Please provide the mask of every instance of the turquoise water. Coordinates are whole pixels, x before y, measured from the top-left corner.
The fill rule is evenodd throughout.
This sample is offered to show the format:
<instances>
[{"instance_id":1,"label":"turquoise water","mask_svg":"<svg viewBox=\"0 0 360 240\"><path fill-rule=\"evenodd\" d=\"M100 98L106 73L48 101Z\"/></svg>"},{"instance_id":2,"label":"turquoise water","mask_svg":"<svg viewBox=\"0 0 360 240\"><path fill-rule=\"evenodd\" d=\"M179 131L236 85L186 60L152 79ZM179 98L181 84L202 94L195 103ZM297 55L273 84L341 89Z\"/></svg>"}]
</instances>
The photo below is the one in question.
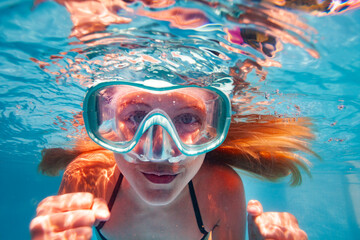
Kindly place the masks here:
<instances>
[{"instance_id":1,"label":"turquoise water","mask_svg":"<svg viewBox=\"0 0 360 240\"><path fill-rule=\"evenodd\" d=\"M157 22L145 16L136 16L130 25L112 25L106 30L110 35L87 39L82 43L75 37L69 38L72 26L70 16L65 8L53 2L46 2L33 9L32 1L0 1L0 116L1 124L0 170L2 195L0 204L1 220L0 239L29 239L28 226L35 213L36 206L44 197L56 194L61 178L40 175L37 170L42 148L64 146L80 129L72 125L74 117L81 109L81 102L87 86L96 77L127 77L161 76L174 81L189 81L176 74L183 73L202 83L214 82L218 79L228 80L226 72L238 62L248 59L262 63L263 68L257 72L251 71L246 78L251 87L244 88L250 99L246 104L247 113L255 112L313 118L316 137L313 149L321 156L322 162L310 155L312 179L304 175L303 184L298 187L290 187L285 179L278 183L264 182L242 174L248 199L259 199L267 211L288 211L297 216L301 227L308 233L309 239L357 239L360 234L360 147L359 115L360 101L360 47L360 12L355 10L336 16L319 17L298 12L298 20L310 26L305 28L286 23L285 19L273 18L282 22L283 29L274 29L256 22L236 24L225 20L226 10L208 7L196 1L189 1L179 6L202 9L206 14L208 20L202 28L181 28L172 26L166 21ZM237 27L254 29L271 32L282 45L281 50L272 57L247 45L240 46L228 41L223 31L225 27L233 30ZM140 53L160 61L155 64L139 59ZM239 53L220 46L219 42L243 51ZM183 56L182 61L170 54L174 52ZM110 54L116 54L116 60L103 57ZM76 70L74 63L81 63L82 68ZM133 4L134 9L142 8L141 4ZM190 56L198 65L184 57ZM208 73L214 73L211 78L207 78ZM226 61L218 56L227 56ZM289 42L290 37L298 41ZM266 75L265 81L260 77Z\"/></svg>"}]
</instances>

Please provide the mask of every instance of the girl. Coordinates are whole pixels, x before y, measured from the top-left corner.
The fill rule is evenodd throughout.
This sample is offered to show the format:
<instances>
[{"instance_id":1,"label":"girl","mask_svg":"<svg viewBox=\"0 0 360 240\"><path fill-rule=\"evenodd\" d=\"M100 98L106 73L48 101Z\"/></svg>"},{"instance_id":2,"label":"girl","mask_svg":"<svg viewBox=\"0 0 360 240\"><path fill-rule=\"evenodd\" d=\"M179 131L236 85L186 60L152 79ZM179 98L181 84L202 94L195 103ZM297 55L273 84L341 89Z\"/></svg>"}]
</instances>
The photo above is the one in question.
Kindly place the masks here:
<instances>
[{"instance_id":1,"label":"girl","mask_svg":"<svg viewBox=\"0 0 360 240\"><path fill-rule=\"evenodd\" d=\"M305 142L313 137L308 127L309 121L302 119L295 121L271 117L249 116L246 123L231 118L231 104L228 96L217 86L200 87L193 85L175 85L159 80L147 80L135 82L113 81L103 81L90 88L84 100L84 122L89 136L99 147L86 140L80 141L73 150L52 149L45 151L40 169L48 173L54 173L67 165L59 191L59 195L46 198L38 205L37 216L30 225L32 239L90 239L92 234L92 226L96 226L96 232L99 239L245 239L246 214L244 191L241 178L230 166L245 170L271 180L292 174L292 184L298 184L301 180L299 167L309 171L303 159L293 153L294 149L310 152ZM248 206L249 220L249 235L251 239L307 239L305 232L300 229L294 216L287 213L263 213L259 202L251 201Z\"/></svg>"}]
</instances>

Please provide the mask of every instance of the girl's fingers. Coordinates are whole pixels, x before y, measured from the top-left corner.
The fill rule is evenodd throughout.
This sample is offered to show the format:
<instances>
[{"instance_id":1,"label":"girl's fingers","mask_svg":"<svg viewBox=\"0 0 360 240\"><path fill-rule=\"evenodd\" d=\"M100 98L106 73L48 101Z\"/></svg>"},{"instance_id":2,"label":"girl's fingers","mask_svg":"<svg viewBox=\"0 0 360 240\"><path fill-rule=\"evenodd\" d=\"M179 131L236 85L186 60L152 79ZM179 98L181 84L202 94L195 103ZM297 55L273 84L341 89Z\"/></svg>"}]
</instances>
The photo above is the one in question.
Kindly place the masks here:
<instances>
[{"instance_id":1,"label":"girl's fingers","mask_svg":"<svg viewBox=\"0 0 360 240\"><path fill-rule=\"evenodd\" d=\"M110 213L106 201L100 198L96 198L90 193L71 193L62 195L49 197L43 200L39 205L37 209L37 217L32 220L30 224L30 229L32 240L57 239L91 239L92 232L91 230L96 220L105 221L110 218Z\"/></svg>"},{"instance_id":2,"label":"girl's fingers","mask_svg":"<svg viewBox=\"0 0 360 240\"><path fill-rule=\"evenodd\" d=\"M295 216L289 213L285 212L263 212L263 208L260 202L256 200L250 200L247 207L248 217L248 224L249 240L259 239L274 240L307 240L307 236L305 232L299 228L297 220Z\"/></svg>"},{"instance_id":3,"label":"girl's fingers","mask_svg":"<svg viewBox=\"0 0 360 240\"><path fill-rule=\"evenodd\" d=\"M92 208L93 211L95 216L96 220L102 221L106 221L109 220L110 216L110 213L108 208L107 203L104 199L96 198L95 197L94 202Z\"/></svg>"},{"instance_id":4,"label":"girl's fingers","mask_svg":"<svg viewBox=\"0 0 360 240\"><path fill-rule=\"evenodd\" d=\"M83 209L91 209L94 199L93 195L90 193L81 192L79 193L72 193L54 196L53 196L46 198L42 201L40 203L37 208L37 216L47 215L51 213L62 212Z\"/></svg>"},{"instance_id":5,"label":"girl's fingers","mask_svg":"<svg viewBox=\"0 0 360 240\"><path fill-rule=\"evenodd\" d=\"M308 240L308 236L307 236L306 232L301 229L298 229L297 233L298 233L296 238L294 239L303 240Z\"/></svg>"},{"instance_id":6,"label":"girl's fingers","mask_svg":"<svg viewBox=\"0 0 360 240\"><path fill-rule=\"evenodd\" d=\"M260 227L260 235L263 239L286 240L308 240L307 235L303 230L299 229L295 229L282 226L274 225L269 225L271 226L264 227Z\"/></svg>"},{"instance_id":7,"label":"girl's fingers","mask_svg":"<svg viewBox=\"0 0 360 240\"><path fill-rule=\"evenodd\" d=\"M50 214L52 215L39 216L33 219L30 225L30 230L34 235L45 234L52 232L60 232L81 227L90 227L90 228L94 225L95 219L95 213L91 210L77 210L75 211L59 213Z\"/></svg>"},{"instance_id":8,"label":"girl's fingers","mask_svg":"<svg viewBox=\"0 0 360 240\"><path fill-rule=\"evenodd\" d=\"M248 203L247 210L248 214L255 217L261 215L263 212L263 208L260 202L256 200L250 200Z\"/></svg>"},{"instance_id":9,"label":"girl's fingers","mask_svg":"<svg viewBox=\"0 0 360 240\"><path fill-rule=\"evenodd\" d=\"M260 230L261 236L265 239L273 239L280 240L293 239L288 237L285 232L286 232L286 228L280 226L274 225L269 225L271 226L261 227L260 226Z\"/></svg>"},{"instance_id":10,"label":"girl's fingers","mask_svg":"<svg viewBox=\"0 0 360 240\"><path fill-rule=\"evenodd\" d=\"M256 216L248 215L249 239L263 239L270 240L268 239L279 240L307 240L307 236L305 232L300 229L296 218L292 214L284 212L285 213L271 212L265 212L260 215Z\"/></svg>"},{"instance_id":11,"label":"girl's fingers","mask_svg":"<svg viewBox=\"0 0 360 240\"><path fill-rule=\"evenodd\" d=\"M62 232L51 233L47 235L40 239L62 240L90 240L92 236L92 228L90 227L80 227L78 228L66 230Z\"/></svg>"},{"instance_id":12,"label":"girl's fingers","mask_svg":"<svg viewBox=\"0 0 360 240\"><path fill-rule=\"evenodd\" d=\"M57 233L60 235L63 235L64 238L59 238L59 239L78 240L90 240L92 236L92 228L90 227L80 227L78 228L67 230L61 233Z\"/></svg>"}]
</instances>

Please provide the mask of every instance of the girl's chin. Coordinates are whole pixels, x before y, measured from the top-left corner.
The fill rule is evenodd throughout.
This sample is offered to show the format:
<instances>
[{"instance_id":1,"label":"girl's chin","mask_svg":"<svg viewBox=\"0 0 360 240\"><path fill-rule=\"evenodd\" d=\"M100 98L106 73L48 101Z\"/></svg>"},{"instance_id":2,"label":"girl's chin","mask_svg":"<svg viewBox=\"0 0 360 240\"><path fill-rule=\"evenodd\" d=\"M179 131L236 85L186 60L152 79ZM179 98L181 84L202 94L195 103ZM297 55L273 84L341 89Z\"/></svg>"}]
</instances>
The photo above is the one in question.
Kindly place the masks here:
<instances>
[{"instance_id":1,"label":"girl's chin","mask_svg":"<svg viewBox=\"0 0 360 240\"><path fill-rule=\"evenodd\" d=\"M143 201L147 203L148 205L155 206L163 206L168 205L173 202L176 197L177 196L165 196L161 197L157 196L155 198L153 197L146 196L142 196Z\"/></svg>"},{"instance_id":2,"label":"girl's chin","mask_svg":"<svg viewBox=\"0 0 360 240\"><path fill-rule=\"evenodd\" d=\"M144 191L138 192L138 193L143 201L150 205L157 206L162 206L167 205L173 202L180 194L182 189L178 189L178 187L172 186L168 186L173 184L150 184L155 187L157 188L143 189L142 190Z\"/></svg>"}]
</instances>

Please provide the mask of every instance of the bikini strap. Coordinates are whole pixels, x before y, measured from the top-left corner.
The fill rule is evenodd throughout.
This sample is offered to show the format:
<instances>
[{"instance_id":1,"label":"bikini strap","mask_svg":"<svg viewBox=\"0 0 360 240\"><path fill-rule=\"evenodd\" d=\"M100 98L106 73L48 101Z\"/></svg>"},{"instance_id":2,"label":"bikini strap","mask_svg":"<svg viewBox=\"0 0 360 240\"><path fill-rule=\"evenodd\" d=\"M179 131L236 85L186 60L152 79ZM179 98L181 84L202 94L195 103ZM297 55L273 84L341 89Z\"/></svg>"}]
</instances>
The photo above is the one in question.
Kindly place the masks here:
<instances>
[{"instance_id":1,"label":"bikini strap","mask_svg":"<svg viewBox=\"0 0 360 240\"><path fill-rule=\"evenodd\" d=\"M208 233L205 229L202 219L198 203L195 192L194 187L192 181L190 181L188 185L190 194L193 207L195 214L198 227L201 233L204 234L204 238Z\"/></svg>"},{"instance_id":2,"label":"bikini strap","mask_svg":"<svg viewBox=\"0 0 360 240\"><path fill-rule=\"evenodd\" d=\"M204 234L203 238L204 240L207 235L209 233L205 230L197 200L194 188L192 181L190 181L188 185L192 203L195 214L198 227L201 233ZM120 175L118 179L110 199L108 206L110 213L113 206L119 190L123 179L123 176L120 172ZM98 234L101 239L107 239L101 234L100 230L104 225L106 221L103 221L99 223L99 224L96 228Z\"/></svg>"},{"instance_id":3,"label":"bikini strap","mask_svg":"<svg viewBox=\"0 0 360 240\"><path fill-rule=\"evenodd\" d=\"M111 210L113 206L115 201L121 185L123 178L123 176L121 172L114 188L113 192L109 201L108 204L109 211L111 212ZM99 231L104 225L106 221L101 221L96 227L97 230Z\"/></svg>"}]
</instances>

